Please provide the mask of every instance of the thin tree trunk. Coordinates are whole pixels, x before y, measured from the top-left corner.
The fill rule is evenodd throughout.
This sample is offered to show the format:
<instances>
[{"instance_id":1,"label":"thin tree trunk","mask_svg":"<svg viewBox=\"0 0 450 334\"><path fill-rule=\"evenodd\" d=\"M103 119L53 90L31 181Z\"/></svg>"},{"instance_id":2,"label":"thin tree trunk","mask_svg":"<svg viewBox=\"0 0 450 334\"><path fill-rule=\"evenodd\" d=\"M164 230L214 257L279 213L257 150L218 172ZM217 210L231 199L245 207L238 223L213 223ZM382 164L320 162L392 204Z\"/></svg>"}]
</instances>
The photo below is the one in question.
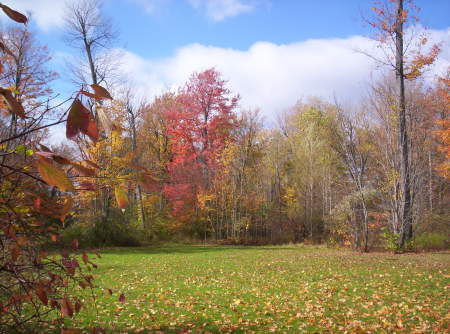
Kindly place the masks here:
<instances>
[{"instance_id":1,"label":"thin tree trunk","mask_svg":"<svg viewBox=\"0 0 450 334\"><path fill-rule=\"evenodd\" d=\"M404 247L405 243L412 238L412 226L411 203L411 192L409 162L408 132L406 125L406 112L405 89L404 75L403 38L403 0L397 0L396 39L396 75L398 83L399 93L398 107L399 107L398 123L399 149L401 156L400 170L401 202L401 234L399 243L400 247Z\"/></svg>"}]
</instances>

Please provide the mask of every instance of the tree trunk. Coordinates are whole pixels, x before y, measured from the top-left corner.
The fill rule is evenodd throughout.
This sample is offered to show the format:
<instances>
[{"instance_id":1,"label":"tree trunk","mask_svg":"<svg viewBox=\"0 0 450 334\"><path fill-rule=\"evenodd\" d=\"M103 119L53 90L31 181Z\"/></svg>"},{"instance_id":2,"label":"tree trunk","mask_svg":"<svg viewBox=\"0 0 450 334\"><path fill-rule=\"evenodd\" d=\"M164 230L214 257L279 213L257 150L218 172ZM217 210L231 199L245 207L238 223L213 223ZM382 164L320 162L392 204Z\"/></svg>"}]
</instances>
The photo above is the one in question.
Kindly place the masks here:
<instances>
[{"instance_id":1,"label":"tree trunk","mask_svg":"<svg viewBox=\"0 0 450 334\"><path fill-rule=\"evenodd\" d=\"M404 61L403 52L404 48L403 43L403 0L397 0L397 7L396 30L395 34L396 38L396 76L399 90L398 103L398 130L399 142L398 142L401 161L400 162L401 209L400 214L401 230L401 234L399 242L400 247L404 247L405 243L412 238L412 226L411 203L411 189L409 163L409 155L408 136L406 124L406 109L405 94Z\"/></svg>"}]
</instances>

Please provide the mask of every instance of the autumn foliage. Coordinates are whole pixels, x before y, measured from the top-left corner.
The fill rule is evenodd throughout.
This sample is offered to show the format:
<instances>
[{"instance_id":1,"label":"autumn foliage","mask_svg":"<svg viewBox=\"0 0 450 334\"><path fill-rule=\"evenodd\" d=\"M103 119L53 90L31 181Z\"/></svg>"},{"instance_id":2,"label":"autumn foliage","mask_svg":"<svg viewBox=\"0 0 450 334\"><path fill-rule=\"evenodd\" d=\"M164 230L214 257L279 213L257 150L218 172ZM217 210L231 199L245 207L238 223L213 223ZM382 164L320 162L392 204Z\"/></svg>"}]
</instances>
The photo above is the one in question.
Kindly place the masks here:
<instances>
[{"instance_id":1,"label":"autumn foliage","mask_svg":"<svg viewBox=\"0 0 450 334\"><path fill-rule=\"evenodd\" d=\"M2 12L16 23L1 36L0 53L0 334L52 328L65 333L77 333L77 329L67 328L67 321L87 306L85 289L96 289L93 270L98 253L86 251L89 247L134 246L169 240L189 240L229 244L326 243L330 246L343 245L365 253L376 248L406 251L406 242L398 243L405 230L401 212L408 201L410 229L407 240L407 250L448 248L448 215L450 141L449 102L449 81L447 77L434 82L425 82L422 75L438 56L440 45L427 46L429 41L423 36L416 38L417 48L407 57L401 71L387 57L397 81L389 76L373 84L365 102L352 108L318 98L303 99L279 115L276 126L266 126L258 110L241 109L239 95L234 95L218 70L211 68L192 74L180 89L168 91L154 98L138 97L135 88L111 83L107 72L96 70L108 68L88 42L84 44L83 54L91 72L65 101L56 102L49 84L57 75L47 67L50 58L47 48L37 42L26 25L28 17L0 3ZM414 19L407 10L392 13L394 1L377 1L371 25L379 31L378 41L385 51L393 50L389 40L398 36L398 25ZM48 142L49 129L64 125L67 142L56 146ZM82 21L75 21L73 38L79 41L88 40ZM103 26L91 40L109 40L108 25ZM405 174L408 178L409 201L401 187ZM126 304L128 296L118 290L116 300ZM398 103L399 78L406 82L402 86L402 103ZM83 13L83 7L76 7L75 20ZM91 333L103 333L105 329L93 327ZM98 11L94 11L93 21L99 23ZM430 246L422 241L438 241ZM106 287L107 294L117 293ZM405 147L409 155L400 154Z\"/></svg>"},{"instance_id":2,"label":"autumn foliage","mask_svg":"<svg viewBox=\"0 0 450 334\"><path fill-rule=\"evenodd\" d=\"M225 82L220 78L220 74L212 68L201 73L194 74L184 88L180 92L176 100L165 113L167 123L165 131L169 139L172 157L167 166L170 181L164 187L164 192L173 205L173 213L176 218L194 214L193 210L198 206L197 199L200 194L207 193L210 189L213 179L221 174L220 156L226 145L232 138L232 131L235 125L238 97L230 97L230 92L225 86Z\"/></svg>"}]
</instances>

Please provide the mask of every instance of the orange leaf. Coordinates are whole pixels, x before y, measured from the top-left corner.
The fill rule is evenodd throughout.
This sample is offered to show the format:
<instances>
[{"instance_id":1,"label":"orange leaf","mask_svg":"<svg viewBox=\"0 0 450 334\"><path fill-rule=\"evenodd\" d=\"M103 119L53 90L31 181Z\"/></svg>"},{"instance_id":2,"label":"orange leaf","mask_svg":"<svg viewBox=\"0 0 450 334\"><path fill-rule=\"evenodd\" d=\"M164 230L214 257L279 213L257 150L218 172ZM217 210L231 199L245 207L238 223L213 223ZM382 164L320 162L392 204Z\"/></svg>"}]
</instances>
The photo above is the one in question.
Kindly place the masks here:
<instances>
[{"instance_id":1,"label":"orange leaf","mask_svg":"<svg viewBox=\"0 0 450 334\"><path fill-rule=\"evenodd\" d=\"M75 190L72 183L64 171L60 169L55 166L47 159L43 157L39 157L37 164L38 170L42 178L45 182L51 186L55 186L59 188L62 192L69 191L73 191Z\"/></svg>"},{"instance_id":2,"label":"orange leaf","mask_svg":"<svg viewBox=\"0 0 450 334\"><path fill-rule=\"evenodd\" d=\"M19 23L27 23L28 20L26 16L21 13L16 11L5 5L1 4L0 5L0 6L6 15L13 20Z\"/></svg>"},{"instance_id":3,"label":"orange leaf","mask_svg":"<svg viewBox=\"0 0 450 334\"><path fill-rule=\"evenodd\" d=\"M126 192L120 187L116 187L115 190L115 195L118 206L121 209L125 209L128 205L128 197Z\"/></svg>"},{"instance_id":4,"label":"orange leaf","mask_svg":"<svg viewBox=\"0 0 450 334\"><path fill-rule=\"evenodd\" d=\"M113 99L107 90L101 86L97 84L92 84L91 86L93 89L95 93L95 95L102 99L108 99L112 100Z\"/></svg>"}]
</instances>

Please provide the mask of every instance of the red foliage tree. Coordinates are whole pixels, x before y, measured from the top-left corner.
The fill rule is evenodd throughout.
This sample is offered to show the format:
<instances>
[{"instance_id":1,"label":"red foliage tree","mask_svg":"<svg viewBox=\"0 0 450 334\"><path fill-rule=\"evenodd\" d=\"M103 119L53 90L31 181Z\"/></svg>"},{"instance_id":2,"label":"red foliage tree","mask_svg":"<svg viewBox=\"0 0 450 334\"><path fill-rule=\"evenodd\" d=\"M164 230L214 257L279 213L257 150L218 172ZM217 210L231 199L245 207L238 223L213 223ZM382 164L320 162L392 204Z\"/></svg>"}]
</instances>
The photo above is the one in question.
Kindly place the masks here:
<instances>
[{"instance_id":1,"label":"red foliage tree","mask_svg":"<svg viewBox=\"0 0 450 334\"><path fill-rule=\"evenodd\" d=\"M172 158L168 164L169 182L164 188L164 193L173 203L173 214L178 218L188 218L196 207L197 195L201 192L208 190L212 179L218 172L220 168L218 161L218 156L224 148L227 141L231 139L233 129L236 123L235 111L239 100L239 96L231 96L230 90L225 87L226 82L220 77L220 73L214 69L209 69L203 72L193 74L188 82L178 95L176 102L165 113L167 120L166 132L170 140Z\"/></svg>"}]
</instances>

